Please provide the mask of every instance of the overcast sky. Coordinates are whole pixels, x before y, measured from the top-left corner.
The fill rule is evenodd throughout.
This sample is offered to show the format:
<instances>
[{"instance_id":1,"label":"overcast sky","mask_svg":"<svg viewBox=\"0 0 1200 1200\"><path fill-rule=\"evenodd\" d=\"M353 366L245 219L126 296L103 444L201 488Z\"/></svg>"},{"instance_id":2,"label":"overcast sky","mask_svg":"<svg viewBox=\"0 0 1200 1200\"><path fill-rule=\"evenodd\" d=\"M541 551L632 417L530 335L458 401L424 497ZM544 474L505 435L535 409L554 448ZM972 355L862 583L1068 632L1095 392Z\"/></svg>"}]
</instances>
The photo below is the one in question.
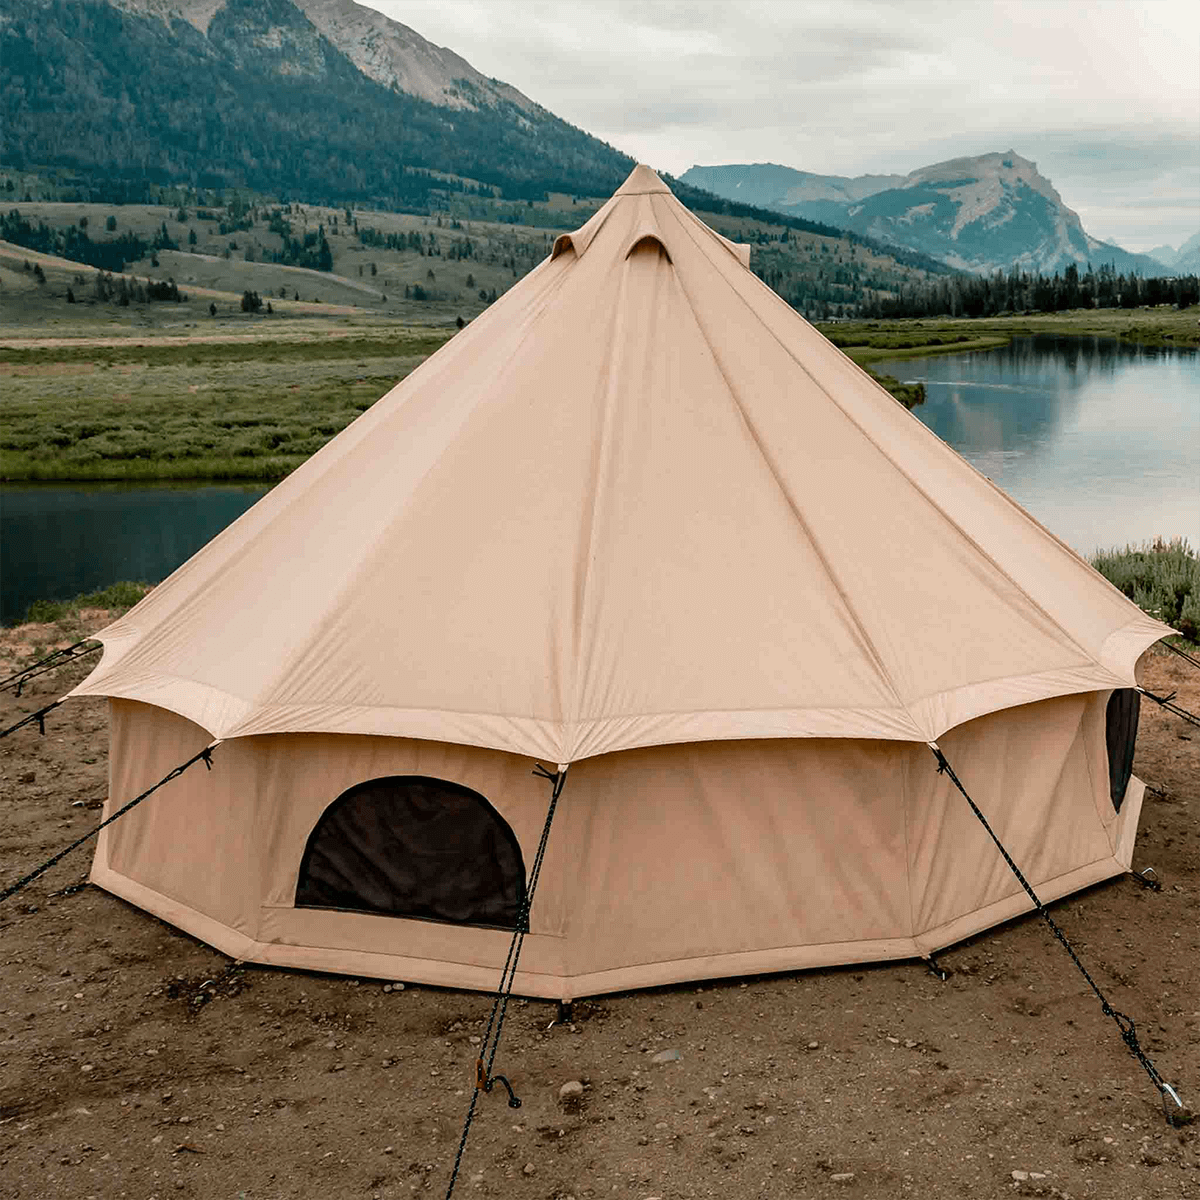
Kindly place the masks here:
<instances>
[{"instance_id":1,"label":"overcast sky","mask_svg":"<svg viewBox=\"0 0 1200 1200\"><path fill-rule=\"evenodd\" d=\"M368 0L371 6L460 54L485 74L506 81L565 119L649 164L677 175L692 165L769 161L824 174L902 173L948 158L1012 149L1036 162L1093 235L1137 251L1180 242L1200 231L1200 4L1192 0L740 0Z\"/></svg>"}]
</instances>

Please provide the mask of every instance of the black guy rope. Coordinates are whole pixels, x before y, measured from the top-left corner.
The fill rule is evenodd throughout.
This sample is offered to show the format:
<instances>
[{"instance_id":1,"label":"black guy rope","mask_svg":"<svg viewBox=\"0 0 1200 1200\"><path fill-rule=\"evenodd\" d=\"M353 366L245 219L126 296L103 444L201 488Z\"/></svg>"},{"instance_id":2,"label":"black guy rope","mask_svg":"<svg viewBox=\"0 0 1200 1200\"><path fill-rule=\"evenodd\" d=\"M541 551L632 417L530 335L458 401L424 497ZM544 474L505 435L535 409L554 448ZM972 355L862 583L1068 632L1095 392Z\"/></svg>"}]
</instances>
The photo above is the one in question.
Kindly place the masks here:
<instances>
[{"instance_id":1,"label":"black guy rope","mask_svg":"<svg viewBox=\"0 0 1200 1200\"><path fill-rule=\"evenodd\" d=\"M203 761L208 769L212 769L212 752L220 742L216 741L173 770L145 791L127 803L91 830L11 885L0 893L0 903L10 898L44 873L68 854L94 837L102 830L139 804L160 788L181 775L197 762Z\"/></svg>"},{"instance_id":2,"label":"black guy rope","mask_svg":"<svg viewBox=\"0 0 1200 1200\"><path fill-rule=\"evenodd\" d=\"M1200 728L1200 718L1173 702L1177 692L1172 692L1166 696L1159 696L1143 687L1139 687L1135 689L1142 695L1155 702L1165 709L1196 727Z\"/></svg>"},{"instance_id":3,"label":"black guy rope","mask_svg":"<svg viewBox=\"0 0 1200 1200\"><path fill-rule=\"evenodd\" d=\"M493 1075L492 1070L525 936L529 931L529 916L556 808L565 783L567 766L560 766L557 772L551 773L539 764L534 770L534 774L551 782L552 791L546 818L510 945L477 1060L474 1086L445 1198L449 1200L454 1191L480 1092L490 1093L497 1081L503 1084L509 1096L508 1107L519 1108L521 1103L508 1080L502 1075Z\"/></svg>"},{"instance_id":4,"label":"black guy rope","mask_svg":"<svg viewBox=\"0 0 1200 1200\"><path fill-rule=\"evenodd\" d=\"M39 731L43 736L45 732L45 725L44 718L50 711L64 703L64 699L59 699L28 715L13 725L0 732L0 739L4 738L25 726L36 721L39 727Z\"/></svg>"},{"instance_id":5,"label":"black guy rope","mask_svg":"<svg viewBox=\"0 0 1200 1200\"><path fill-rule=\"evenodd\" d=\"M1188 652L1163 640L1160 644L1165 648L1188 662L1196 668L1200 669L1200 659Z\"/></svg>"},{"instance_id":6,"label":"black guy rope","mask_svg":"<svg viewBox=\"0 0 1200 1200\"><path fill-rule=\"evenodd\" d=\"M21 696L24 685L34 678L58 669L67 663L97 652L103 648L102 644L89 637L70 646L55 651L44 658L33 663L0 682L0 691L14 689L17 696ZM86 649L81 649L89 642L95 642Z\"/></svg>"},{"instance_id":7,"label":"black guy rope","mask_svg":"<svg viewBox=\"0 0 1200 1200\"><path fill-rule=\"evenodd\" d=\"M1054 936L1062 945L1100 1002L1104 1014L1114 1020L1129 1051L1140 1063L1159 1092L1165 1117L1169 1124L1176 1124L1175 1117L1182 1114L1183 1104L1176 1092L1164 1079L1140 1046L1134 1021L1126 1015L1113 1008L1081 961L1068 939L1052 917L993 830L983 813L968 794L936 742L928 743L938 762L938 774L945 773L964 798L1000 852L1008 866L1032 901L1038 914L1044 919ZM1167 1107L1167 1096L1174 1101L1181 1114L1172 1114Z\"/></svg>"}]
</instances>

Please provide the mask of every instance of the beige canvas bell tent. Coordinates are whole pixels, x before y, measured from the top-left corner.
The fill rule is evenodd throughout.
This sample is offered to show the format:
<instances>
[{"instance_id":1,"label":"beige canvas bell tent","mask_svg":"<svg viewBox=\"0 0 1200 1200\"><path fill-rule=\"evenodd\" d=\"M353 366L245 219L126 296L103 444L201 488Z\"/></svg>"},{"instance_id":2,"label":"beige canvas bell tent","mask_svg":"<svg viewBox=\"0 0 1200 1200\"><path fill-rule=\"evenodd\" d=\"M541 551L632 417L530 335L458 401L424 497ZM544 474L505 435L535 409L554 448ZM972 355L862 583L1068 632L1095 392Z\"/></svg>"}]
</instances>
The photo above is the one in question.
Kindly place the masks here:
<instances>
[{"instance_id":1,"label":"beige canvas bell tent","mask_svg":"<svg viewBox=\"0 0 1200 1200\"><path fill-rule=\"evenodd\" d=\"M726 241L685 209L651 170L639 166L610 201L500 300L103 634L104 660L75 693L111 697L111 806L135 795L216 738L213 769L187 772L101 835L92 880L239 959L480 989L496 987L543 823L549 788L530 769L570 764L516 980L517 993L557 999L708 977L924 955L1024 911L1029 904L992 843L936 764L927 743L937 741L1043 899L1055 898L1129 869L1142 791L1105 727L1113 691L1133 686L1136 658L1169 629L1145 616L861 372L751 273L748 248Z\"/></svg>"}]
</instances>

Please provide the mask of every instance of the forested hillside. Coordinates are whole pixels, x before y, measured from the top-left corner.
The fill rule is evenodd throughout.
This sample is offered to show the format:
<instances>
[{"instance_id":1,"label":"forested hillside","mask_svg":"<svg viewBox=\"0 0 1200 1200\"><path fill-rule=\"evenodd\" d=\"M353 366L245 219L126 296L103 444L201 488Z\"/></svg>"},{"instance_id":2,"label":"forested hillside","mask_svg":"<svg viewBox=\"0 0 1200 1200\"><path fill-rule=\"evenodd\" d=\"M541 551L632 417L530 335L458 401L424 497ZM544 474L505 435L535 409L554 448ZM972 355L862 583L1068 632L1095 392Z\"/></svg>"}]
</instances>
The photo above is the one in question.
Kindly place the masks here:
<instances>
[{"instance_id":1,"label":"forested hillside","mask_svg":"<svg viewBox=\"0 0 1200 1200\"><path fill-rule=\"evenodd\" d=\"M183 20L165 21L120 10L99 0L6 0L0 19L0 161L10 168L51 165L85 172L98 200L142 201L167 183L203 188L243 187L287 198L387 207L424 202L432 190L542 199L548 191L601 195L610 193L633 167L633 160L537 106L531 112L498 97L476 109L448 109L374 82L323 37L290 0L229 0L214 14L206 35Z\"/></svg>"}]
</instances>

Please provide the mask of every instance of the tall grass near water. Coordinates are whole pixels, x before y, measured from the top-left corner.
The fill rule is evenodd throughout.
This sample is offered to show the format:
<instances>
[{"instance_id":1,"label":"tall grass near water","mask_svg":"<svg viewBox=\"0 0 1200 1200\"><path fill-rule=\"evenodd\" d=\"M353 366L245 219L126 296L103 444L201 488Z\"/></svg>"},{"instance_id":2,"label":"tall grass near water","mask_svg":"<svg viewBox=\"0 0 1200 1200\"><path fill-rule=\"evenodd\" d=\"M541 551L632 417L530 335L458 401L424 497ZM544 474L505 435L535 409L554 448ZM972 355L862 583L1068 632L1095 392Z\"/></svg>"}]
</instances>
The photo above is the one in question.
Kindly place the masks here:
<instances>
[{"instance_id":1,"label":"tall grass near water","mask_svg":"<svg viewBox=\"0 0 1200 1200\"><path fill-rule=\"evenodd\" d=\"M1177 630L1189 642L1200 643L1200 560L1186 539L1179 538L1168 541L1159 538L1141 545L1097 552L1090 560L1092 566L1145 612Z\"/></svg>"}]
</instances>

